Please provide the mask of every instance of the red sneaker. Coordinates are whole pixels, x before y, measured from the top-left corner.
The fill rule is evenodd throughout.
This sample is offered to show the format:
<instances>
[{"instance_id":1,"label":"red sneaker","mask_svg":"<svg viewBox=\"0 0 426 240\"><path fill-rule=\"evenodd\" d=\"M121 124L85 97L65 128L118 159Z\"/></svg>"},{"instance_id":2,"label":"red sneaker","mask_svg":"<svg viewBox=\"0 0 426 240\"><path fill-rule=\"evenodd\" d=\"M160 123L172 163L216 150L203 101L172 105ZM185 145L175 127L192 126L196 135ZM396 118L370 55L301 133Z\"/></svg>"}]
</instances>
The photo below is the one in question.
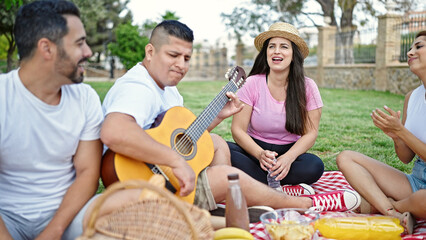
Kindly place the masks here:
<instances>
[{"instance_id":1,"label":"red sneaker","mask_svg":"<svg viewBox=\"0 0 426 240\"><path fill-rule=\"evenodd\" d=\"M315 194L315 192L313 188L309 185L302 183L301 184L295 185L286 185L282 186L282 191L288 195L291 196L311 195Z\"/></svg>"},{"instance_id":2,"label":"red sneaker","mask_svg":"<svg viewBox=\"0 0 426 240\"><path fill-rule=\"evenodd\" d=\"M360 205L361 201L361 196L356 192L351 190L346 189L342 190L339 190L317 195L305 196L306 197L310 197L313 201L313 206L310 208L319 211L334 211L341 212L355 210Z\"/></svg>"}]
</instances>

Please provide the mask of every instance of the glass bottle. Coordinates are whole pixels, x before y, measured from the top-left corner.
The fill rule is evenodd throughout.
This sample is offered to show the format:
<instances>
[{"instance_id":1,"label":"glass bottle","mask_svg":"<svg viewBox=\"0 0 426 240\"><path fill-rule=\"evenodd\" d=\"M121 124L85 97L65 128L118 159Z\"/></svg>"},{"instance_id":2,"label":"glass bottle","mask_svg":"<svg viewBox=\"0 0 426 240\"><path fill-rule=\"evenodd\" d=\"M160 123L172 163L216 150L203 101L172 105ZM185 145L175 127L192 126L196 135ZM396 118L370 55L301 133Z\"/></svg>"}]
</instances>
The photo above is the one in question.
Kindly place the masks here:
<instances>
[{"instance_id":1,"label":"glass bottle","mask_svg":"<svg viewBox=\"0 0 426 240\"><path fill-rule=\"evenodd\" d=\"M249 225L249 218L246 200L240 186L239 181L239 176L236 172L235 174L228 174L228 186L226 198L225 219L226 217L226 227L236 227L244 229L248 231L250 230Z\"/></svg>"}]
</instances>

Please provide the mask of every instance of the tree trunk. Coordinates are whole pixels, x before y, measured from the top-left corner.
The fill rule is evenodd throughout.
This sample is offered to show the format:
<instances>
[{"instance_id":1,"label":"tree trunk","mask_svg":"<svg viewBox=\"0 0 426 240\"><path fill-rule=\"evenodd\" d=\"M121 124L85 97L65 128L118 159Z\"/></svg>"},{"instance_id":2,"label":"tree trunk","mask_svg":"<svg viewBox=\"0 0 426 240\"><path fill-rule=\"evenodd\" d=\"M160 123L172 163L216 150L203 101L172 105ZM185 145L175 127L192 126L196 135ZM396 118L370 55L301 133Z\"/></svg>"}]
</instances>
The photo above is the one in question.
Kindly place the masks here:
<instances>
[{"instance_id":1,"label":"tree trunk","mask_svg":"<svg viewBox=\"0 0 426 240\"><path fill-rule=\"evenodd\" d=\"M334 12L334 8L335 0L317 0L317 1L320 5L324 15L324 17L329 17L331 21L328 24L331 26L337 26L337 23Z\"/></svg>"},{"instance_id":2,"label":"tree trunk","mask_svg":"<svg viewBox=\"0 0 426 240\"><path fill-rule=\"evenodd\" d=\"M358 0L339 0L339 5L342 11L342 15L340 25L340 31L338 39L335 41L339 40L340 47L339 56L336 56L337 63L352 64L354 63L353 50L353 40L356 28L352 23L353 18L353 14L354 8Z\"/></svg>"},{"instance_id":3,"label":"tree trunk","mask_svg":"<svg viewBox=\"0 0 426 240\"><path fill-rule=\"evenodd\" d=\"M316 0L320 5L324 15L324 18L328 17L330 21L328 24L331 26L337 26L337 21L335 16L334 11L335 0ZM336 33L336 38L335 42L336 46L335 51L335 63L340 63L339 60L343 53L339 53L340 48L341 44L340 38L338 33Z\"/></svg>"}]
</instances>

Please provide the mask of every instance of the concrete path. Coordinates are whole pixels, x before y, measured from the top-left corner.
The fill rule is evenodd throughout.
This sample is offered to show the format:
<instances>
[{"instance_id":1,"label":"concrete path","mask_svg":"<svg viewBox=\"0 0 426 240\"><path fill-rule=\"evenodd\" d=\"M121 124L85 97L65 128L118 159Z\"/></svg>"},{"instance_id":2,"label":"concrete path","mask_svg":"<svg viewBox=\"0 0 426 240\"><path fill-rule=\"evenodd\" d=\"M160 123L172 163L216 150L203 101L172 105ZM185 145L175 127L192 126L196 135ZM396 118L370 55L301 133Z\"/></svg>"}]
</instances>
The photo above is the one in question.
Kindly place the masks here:
<instances>
[{"instance_id":1,"label":"concrete path","mask_svg":"<svg viewBox=\"0 0 426 240\"><path fill-rule=\"evenodd\" d=\"M84 80L84 82L113 82L117 79L116 78L110 79L112 78L106 77L85 77Z\"/></svg>"},{"instance_id":2,"label":"concrete path","mask_svg":"<svg viewBox=\"0 0 426 240\"><path fill-rule=\"evenodd\" d=\"M108 77L85 77L84 80L84 82L113 82L118 78L114 78L112 79ZM189 78L190 77L185 77L181 80L184 81L210 81L214 79L204 79L200 77L198 78L193 78L195 77Z\"/></svg>"}]
</instances>

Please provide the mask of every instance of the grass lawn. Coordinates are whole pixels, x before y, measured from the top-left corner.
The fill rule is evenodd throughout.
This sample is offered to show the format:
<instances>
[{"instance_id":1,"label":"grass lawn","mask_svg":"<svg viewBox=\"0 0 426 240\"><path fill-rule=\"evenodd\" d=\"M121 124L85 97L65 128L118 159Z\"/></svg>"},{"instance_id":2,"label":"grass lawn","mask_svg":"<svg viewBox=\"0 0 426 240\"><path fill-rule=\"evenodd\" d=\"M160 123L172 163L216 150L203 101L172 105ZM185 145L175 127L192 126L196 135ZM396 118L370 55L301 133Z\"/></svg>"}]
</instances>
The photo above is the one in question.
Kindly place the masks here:
<instances>
[{"instance_id":1,"label":"grass lawn","mask_svg":"<svg viewBox=\"0 0 426 240\"><path fill-rule=\"evenodd\" d=\"M411 172L413 163L406 165L399 161L394 151L392 140L373 124L370 115L373 109L378 108L383 109L384 104L395 110L402 110L404 101L404 96L385 92L332 89L326 89L322 88L320 91L324 104L320 126L319 135L315 145L309 152L313 153L319 156L324 162L326 170L337 170L335 159L338 153L344 150L354 150L365 154L388 164L407 173ZM178 87L184 99L185 106L198 116L201 112L228 82L222 81L209 81L207 82L181 82ZM228 141L232 141L230 129L232 118L228 118L212 131L218 134ZM87 82L93 86L103 100L104 96L113 83L111 82Z\"/></svg>"}]
</instances>

